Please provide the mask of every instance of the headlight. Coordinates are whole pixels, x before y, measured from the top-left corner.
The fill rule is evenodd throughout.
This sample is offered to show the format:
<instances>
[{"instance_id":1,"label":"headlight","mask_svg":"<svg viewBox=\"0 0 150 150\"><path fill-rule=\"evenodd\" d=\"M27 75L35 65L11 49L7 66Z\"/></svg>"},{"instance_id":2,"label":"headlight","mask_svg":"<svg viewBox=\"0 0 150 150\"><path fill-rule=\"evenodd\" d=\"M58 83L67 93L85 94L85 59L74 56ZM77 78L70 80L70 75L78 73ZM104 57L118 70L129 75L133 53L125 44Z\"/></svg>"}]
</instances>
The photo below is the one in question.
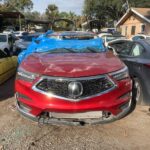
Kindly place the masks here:
<instances>
[{"instance_id":1,"label":"headlight","mask_svg":"<svg viewBox=\"0 0 150 150\"><path fill-rule=\"evenodd\" d=\"M19 67L17 74L16 79L21 80L22 80L30 82L34 81L34 80L38 77L40 76L37 74L26 71L24 69L20 68Z\"/></svg>"},{"instance_id":2,"label":"headlight","mask_svg":"<svg viewBox=\"0 0 150 150\"><path fill-rule=\"evenodd\" d=\"M128 69L129 68L125 67L124 68L116 72L111 73L108 75L112 76L115 80L122 80L126 78L129 78L129 74Z\"/></svg>"}]
</instances>

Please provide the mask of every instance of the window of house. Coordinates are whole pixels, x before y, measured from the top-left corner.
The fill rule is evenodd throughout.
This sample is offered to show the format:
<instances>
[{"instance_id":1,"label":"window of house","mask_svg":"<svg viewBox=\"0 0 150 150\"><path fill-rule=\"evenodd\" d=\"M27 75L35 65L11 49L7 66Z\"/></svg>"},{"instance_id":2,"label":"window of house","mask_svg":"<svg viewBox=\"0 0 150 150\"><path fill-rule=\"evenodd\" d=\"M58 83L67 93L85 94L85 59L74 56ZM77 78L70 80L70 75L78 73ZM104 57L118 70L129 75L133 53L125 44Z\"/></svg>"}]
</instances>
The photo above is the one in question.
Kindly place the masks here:
<instances>
[{"instance_id":1,"label":"window of house","mask_svg":"<svg viewBox=\"0 0 150 150\"><path fill-rule=\"evenodd\" d=\"M136 26L132 26L131 31L131 35L135 35Z\"/></svg>"},{"instance_id":2,"label":"window of house","mask_svg":"<svg viewBox=\"0 0 150 150\"><path fill-rule=\"evenodd\" d=\"M128 27L126 25L125 30L125 36L127 36Z\"/></svg>"},{"instance_id":3,"label":"window of house","mask_svg":"<svg viewBox=\"0 0 150 150\"><path fill-rule=\"evenodd\" d=\"M141 25L141 32L142 34L145 30L145 25L143 25L145 24Z\"/></svg>"}]
</instances>

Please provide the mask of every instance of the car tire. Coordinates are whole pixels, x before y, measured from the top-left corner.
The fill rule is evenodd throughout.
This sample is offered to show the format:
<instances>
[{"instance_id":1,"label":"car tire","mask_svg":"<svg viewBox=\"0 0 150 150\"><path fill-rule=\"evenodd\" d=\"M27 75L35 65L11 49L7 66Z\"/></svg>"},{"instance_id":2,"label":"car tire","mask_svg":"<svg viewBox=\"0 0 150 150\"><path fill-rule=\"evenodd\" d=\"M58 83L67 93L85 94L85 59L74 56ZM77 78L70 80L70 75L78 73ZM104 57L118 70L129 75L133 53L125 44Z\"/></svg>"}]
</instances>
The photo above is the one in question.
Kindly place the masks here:
<instances>
[{"instance_id":1,"label":"car tire","mask_svg":"<svg viewBox=\"0 0 150 150\"><path fill-rule=\"evenodd\" d=\"M143 91L141 83L139 79L138 78L134 78L134 82L133 93L134 93L136 98L136 102L137 104L141 104L143 101L143 92L141 91Z\"/></svg>"}]
</instances>

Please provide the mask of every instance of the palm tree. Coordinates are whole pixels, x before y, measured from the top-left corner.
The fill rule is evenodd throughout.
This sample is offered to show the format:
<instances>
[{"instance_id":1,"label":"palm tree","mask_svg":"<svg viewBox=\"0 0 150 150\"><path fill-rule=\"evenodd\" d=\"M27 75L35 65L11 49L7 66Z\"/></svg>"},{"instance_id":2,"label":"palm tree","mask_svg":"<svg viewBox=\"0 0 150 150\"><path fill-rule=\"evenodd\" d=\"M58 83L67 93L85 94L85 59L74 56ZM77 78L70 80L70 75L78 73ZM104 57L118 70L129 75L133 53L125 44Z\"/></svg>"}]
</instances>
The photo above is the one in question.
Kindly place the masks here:
<instances>
[{"instance_id":1,"label":"palm tree","mask_svg":"<svg viewBox=\"0 0 150 150\"><path fill-rule=\"evenodd\" d=\"M46 14L49 20L50 18L50 21L54 21L59 15L58 7L54 4L50 4L50 6L49 4L46 10Z\"/></svg>"}]
</instances>

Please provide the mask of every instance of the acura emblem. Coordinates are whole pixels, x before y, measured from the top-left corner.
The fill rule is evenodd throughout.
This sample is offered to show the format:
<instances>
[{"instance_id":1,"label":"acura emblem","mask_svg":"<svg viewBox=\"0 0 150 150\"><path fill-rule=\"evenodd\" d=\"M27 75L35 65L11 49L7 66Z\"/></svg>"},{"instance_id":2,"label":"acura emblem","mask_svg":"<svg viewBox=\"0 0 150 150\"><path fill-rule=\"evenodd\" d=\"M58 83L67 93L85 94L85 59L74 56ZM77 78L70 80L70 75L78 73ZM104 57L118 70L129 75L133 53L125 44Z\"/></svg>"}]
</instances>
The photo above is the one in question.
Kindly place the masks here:
<instances>
[{"instance_id":1,"label":"acura emblem","mask_svg":"<svg viewBox=\"0 0 150 150\"><path fill-rule=\"evenodd\" d=\"M68 88L69 96L74 99L78 98L79 97L83 94L83 87L81 83L79 82L70 82L68 86Z\"/></svg>"}]
</instances>

